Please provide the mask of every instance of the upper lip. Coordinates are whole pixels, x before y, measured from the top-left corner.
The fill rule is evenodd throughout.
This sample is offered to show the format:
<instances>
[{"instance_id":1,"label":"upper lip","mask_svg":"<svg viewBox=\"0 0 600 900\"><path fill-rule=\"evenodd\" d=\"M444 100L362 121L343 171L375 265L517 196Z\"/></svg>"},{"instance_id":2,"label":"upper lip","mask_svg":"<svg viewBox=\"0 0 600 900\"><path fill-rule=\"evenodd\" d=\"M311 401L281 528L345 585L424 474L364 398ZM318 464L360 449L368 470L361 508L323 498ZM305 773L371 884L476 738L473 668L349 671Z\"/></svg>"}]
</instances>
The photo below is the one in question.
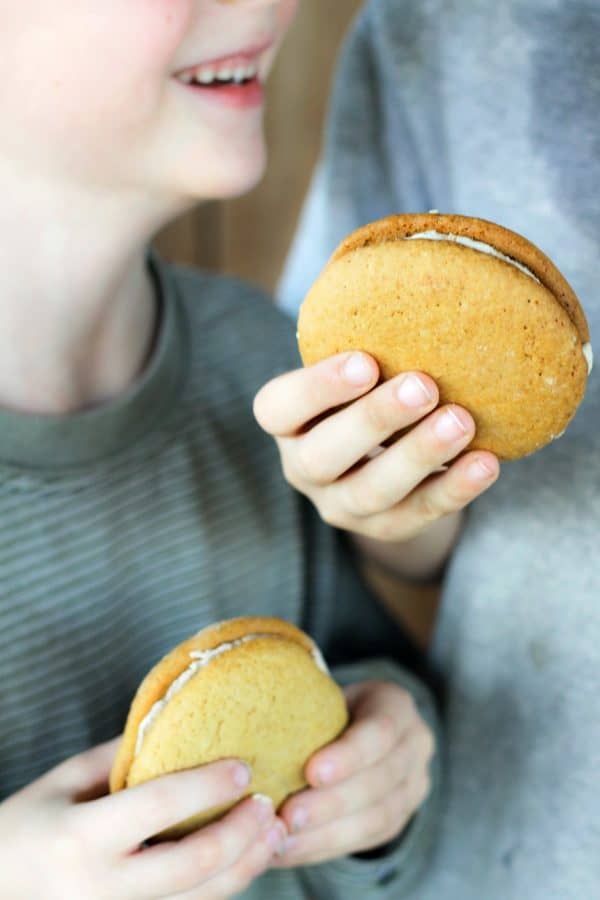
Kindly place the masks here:
<instances>
[{"instance_id":1,"label":"upper lip","mask_svg":"<svg viewBox=\"0 0 600 900\"><path fill-rule=\"evenodd\" d=\"M177 77L201 67L217 67L233 61L253 61L262 54L273 46L276 39L272 38L267 41L230 52L216 58L202 60L178 69L173 73Z\"/></svg>"}]
</instances>

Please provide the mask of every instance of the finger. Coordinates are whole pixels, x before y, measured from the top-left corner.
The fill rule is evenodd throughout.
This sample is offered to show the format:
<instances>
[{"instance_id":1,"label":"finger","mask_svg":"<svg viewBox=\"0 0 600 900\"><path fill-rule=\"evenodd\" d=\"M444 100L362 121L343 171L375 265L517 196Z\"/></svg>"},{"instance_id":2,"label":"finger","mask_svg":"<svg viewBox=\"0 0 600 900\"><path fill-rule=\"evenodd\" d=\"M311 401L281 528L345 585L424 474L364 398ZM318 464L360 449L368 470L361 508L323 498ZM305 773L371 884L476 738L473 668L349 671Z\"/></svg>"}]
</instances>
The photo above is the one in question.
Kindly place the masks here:
<instances>
[{"instance_id":1,"label":"finger","mask_svg":"<svg viewBox=\"0 0 600 900\"><path fill-rule=\"evenodd\" d=\"M67 796L77 800L84 799L86 792L93 792L100 785L107 786L110 772L116 752L121 740L120 736L68 759L44 775L35 783L36 787L53 794Z\"/></svg>"},{"instance_id":2,"label":"finger","mask_svg":"<svg viewBox=\"0 0 600 900\"><path fill-rule=\"evenodd\" d=\"M224 900L241 894L249 888L252 883L270 867L275 852L274 847L281 848L284 840L285 830L281 822L277 822L269 830L278 837L268 838L266 831L255 841L234 866L204 884L201 888L190 893L176 895L176 900Z\"/></svg>"},{"instance_id":3,"label":"finger","mask_svg":"<svg viewBox=\"0 0 600 900\"><path fill-rule=\"evenodd\" d=\"M178 894L195 890L238 862L269 825L274 822L274 812L272 804L258 798L249 798L239 804L223 818L179 840L156 845L132 855L123 862L121 869L123 885L131 888L134 897L152 897Z\"/></svg>"},{"instance_id":4,"label":"finger","mask_svg":"<svg viewBox=\"0 0 600 900\"><path fill-rule=\"evenodd\" d=\"M236 760L224 760L197 768L169 774L74 808L72 813L80 819L80 828L93 830L97 844L110 852L124 853L156 834L198 813L226 803L235 802L247 788L251 777L248 767Z\"/></svg>"},{"instance_id":5,"label":"finger","mask_svg":"<svg viewBox=\"0 0 600 900\"><path fill-rule=\"evenodd\" d=\"M430 758L421 734L415 731L410 733L400 742L394 746L388 755L376 763L330 788L309 789L298 793L285 803L279 814L291 834L313 830L366 808L382 800L399 785L418 778L421 770L426 768Z\"/></svg>"},{"instance_id":6,"label":"finger","mask_svg":"<svg viewBox=\"0 0 600 900\"><path fill-rule=\"evenodd\" d=\"M288 451L293 453L292 464L302 481L323 485L332 482L357 463L386 439L415 422L435 406L439 397L437 387L431 378L419 373L406 373L381 385L349 406L314 426L304 435L296 440Z\"/></svg>"},{"instance_id":7,"label":"finger","mask_svg":"<svg viewBox=\"0 0 600 900\"><path fill-rule=\"evenodd\" d=\"M351 723L340 738L312 756L307 765L305 774L310 785L317 787L335 784L372 765L385 757L411 726L421 722L410 694L394 684L369 682L364 684L364 690L353 698L354 702L350 705Z\"/></svg>"},{"instance_id":8,"label":"finger","mask_svg":"<svg viewBox=\"0 0 600 900\"><path fill-rule=\"evenodd\" d=\"M429 477L393 508L366 519L361 519L363 533L377 540L386 541L410 540L434 522L464 508L494 484L500 473L500 463L493 454L481 451L474 451L465 455L451 465L447 471Z\"/></svg>"},{"instance_id":9,"label":"finger","mask_svg":"<svg viewBox=\"0 0 600 900\"><path fill-rule=\"evenodd\" d=\"M419 486L406 500L407 514L420 521L429 523L463 508L491 486L500 475L500 465L498 460L492 453L474 452L466 455L455 463L447 472L433 477L430 481Z\"/></svg>"},{"instance_id":10,"label":"finger","mask_svg":"<svg viewBox=\"0 0 600 900\"><path fill-rule=\"evenodd\" d=\"M286 373L272 380L259 391L254 400L254 414L260 426L271 435L282 437L296 434L308 422L325 412L355 399L376 384L378 377L378 367L373 358L363 353L345 353L327 359L313 366Z\"/></svg>"},{"instance_id":11,"label":"finger","mask_svg":"<svg viewBox=\"0 0 600 900\"><path fill-rule=\"evenodd\" d=\"M282 856L274 858L271 864L273 868L289 868L308 864L313 865L335 858L366 850L387 843L400 833L414 813L414 799L408 796L405 785L401 785L388 794L384 801L330 823L318 829L289 837L286 843L286 851Z\"/></svg>"},{"instance_id":12,"label":"finger","mask_svg":"<svg viewBox=\"0 0 600 900\"><path fill-rule=\"evenodd\" d=\"M358 470L349 474L328 488L327 502L340 507L348 514L356 518L370 517L393 507L411 492L419 484L449 460L455 457L473 438L475 431L473 419L467 411L457 406L447 406L435 412L383 452L376 456Z\"/></svg>"}]
</instances>

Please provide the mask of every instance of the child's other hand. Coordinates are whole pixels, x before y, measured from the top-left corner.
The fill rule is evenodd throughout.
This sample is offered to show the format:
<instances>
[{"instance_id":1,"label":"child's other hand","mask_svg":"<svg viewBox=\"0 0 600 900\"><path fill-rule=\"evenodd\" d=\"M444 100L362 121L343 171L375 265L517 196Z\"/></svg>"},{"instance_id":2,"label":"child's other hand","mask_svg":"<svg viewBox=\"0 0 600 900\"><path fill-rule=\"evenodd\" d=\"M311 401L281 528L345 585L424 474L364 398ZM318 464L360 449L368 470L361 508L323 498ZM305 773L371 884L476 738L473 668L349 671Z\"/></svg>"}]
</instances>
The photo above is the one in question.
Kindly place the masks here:
<instances>
[{"instance_id":1,"label":"child's other hand","mask_svg":"<svg viewBox=\"0 0 600 900\"><path fill-rule=\"evenodd\" d=\"M117 744L114 740L66 761L0 804L0 844L2 855L0 870L0 896L14 900L82 898L86 900L152 900L176 896L190 900L222 900L240 892L267 867L283 835L283 825L275 819L272 805L253 799L244 800L219 821L177 841L167 842L146 848L140 847L149 837L202 810L239 798L246 788L236 781L236 773L248 771L236 761L223 761L192 770L171 774L113 795L103 796Z\"/></svg>"},{"instance_id":2,"label":"child's other hand","mask_svg":"<svg viewBox=\"0 0 600 900\"><path fill-rule=\"evenodd\" d=\"M470 413L455 404L436 409L440 397L434 380L422 373L404 373L376 387L379 369L372 357L362 353L343 353L310 367L283 374L265 385L255 397L254 410L259 425L277 440L286 480L314 503L323 519L330 524L381 541L404 541L412 538L436 520L463 508L495 481L499 472L498 459L486 451L468 452L441 474L435 474L471 442L476 428ZM415 426L386 449L381 449L382 442L410 426Z\"/></svg>"},{"instance_id":3,"label":"child's other hand","mask_svg":"<svg viewBox=\"0 0 600 900\"><path fill-rule=\"evenodd\" d=\"M431 731L420 716L409 693L394 684L386 682L362 682L345 690L351 716L351 724L341 738L315 754L307 765L306 776L311 788L292 797L279 812L290 833L285 854L274 860L273 867L287 867L318 863L334 858L363 851L388 842L398 835L427 796L429 789L428 767L435 747Z\"/></svg>"}]
</instances>

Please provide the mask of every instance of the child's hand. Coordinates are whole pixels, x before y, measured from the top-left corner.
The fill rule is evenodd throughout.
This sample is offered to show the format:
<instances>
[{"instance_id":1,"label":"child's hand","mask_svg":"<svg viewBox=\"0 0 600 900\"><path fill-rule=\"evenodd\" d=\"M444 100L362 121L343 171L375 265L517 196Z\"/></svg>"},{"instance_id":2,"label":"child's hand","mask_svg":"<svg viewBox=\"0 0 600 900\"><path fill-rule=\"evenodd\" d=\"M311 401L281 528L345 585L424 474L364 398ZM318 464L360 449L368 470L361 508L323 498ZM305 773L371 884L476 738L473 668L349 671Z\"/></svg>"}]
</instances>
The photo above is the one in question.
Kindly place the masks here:
<instances>
[{"instance_id":1,"label":"child's hand","mask_svg":"<svg viewBox=\"0 0 600 900\"><path fill-rule=\"evenodd\" d=\"M14 900L82 898L91 900L151 900L175 896L219 900L236 895L267 867L284 834L281 823L275 820L272 805L253 799L244 800L220 821L182 839L142 849L141 844L152 835L200 811L238 798L247 787L235 778L248 771L236 761L222 761L197 769L178 772L109 796L101 796L106 790L109 770L117 745L114 741L70 759L0 804L0 896Z\"/></svg>"},{"instance_id":2,"label":"child's hand","mask_svg":"<svg viewBox=\"0 0 600 900\"><path fill-rule=\"evenodd\" d=\"M434 521L465 506L496 480L500 468L495 455L484 451L468 452L443 473L429 477L466 447L474 436L475 426L468 412L454 404L436 410L439 396L434 380L423 374L404 373L373 389L378 379L377 364L369 355L344 353L313 366L281 375L264 386L255 397L254 410L259 425L276 439L280 451L284 473L289 483L312 500L325 522L381 541L408 541ZM416 426L386 449L367 459L385 440L410 425Z\"/></svg>"},{"instance_id":3,"label":"child's hand","mask_svg":"<svg viewBox=\"0 0 600 900\"><path fill-rule=\"evenodd\" d=\"M292 797L279 812L290 833L285 854L271 863L278 868L319 863L332 858L360 852L388 842L397 836L426 797L429 790L428 764L432 756L434 744L431 732L418 713L410 694L395 684L384 682L364 682L345 689L352 722L341 738L314 755L307 765L306 776L311 788Z\"/></svg>"}]
</instances>

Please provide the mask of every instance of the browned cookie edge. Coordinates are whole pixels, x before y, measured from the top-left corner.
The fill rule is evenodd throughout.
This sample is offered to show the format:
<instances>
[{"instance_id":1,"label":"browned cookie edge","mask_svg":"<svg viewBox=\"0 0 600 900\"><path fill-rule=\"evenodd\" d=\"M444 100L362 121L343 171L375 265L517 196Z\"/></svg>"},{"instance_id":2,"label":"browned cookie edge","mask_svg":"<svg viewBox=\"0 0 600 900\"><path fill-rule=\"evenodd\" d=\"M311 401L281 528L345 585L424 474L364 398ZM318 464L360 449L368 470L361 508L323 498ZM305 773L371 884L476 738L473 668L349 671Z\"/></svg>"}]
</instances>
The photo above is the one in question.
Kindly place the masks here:
<instances>
[{"instance_id":1,"label":"browned cookie edge","mask_svg":"<svg viewBox=\"0 0 600 900\"><path fill-rule=\"evenodd\" d=\"M570 285L555 265L538 247L518 233L492 222L474 217L448 214L428 213L416 213L390 216L358 228L343 240L330 258L329 263L340 259L351 251L367 246L392 242L425 231L433 231L465 237L486 243L528 268L553 295L567 313L575 326L583 344L590 341L589 325L579 300Z\"/></svg>"}]
</instances>

